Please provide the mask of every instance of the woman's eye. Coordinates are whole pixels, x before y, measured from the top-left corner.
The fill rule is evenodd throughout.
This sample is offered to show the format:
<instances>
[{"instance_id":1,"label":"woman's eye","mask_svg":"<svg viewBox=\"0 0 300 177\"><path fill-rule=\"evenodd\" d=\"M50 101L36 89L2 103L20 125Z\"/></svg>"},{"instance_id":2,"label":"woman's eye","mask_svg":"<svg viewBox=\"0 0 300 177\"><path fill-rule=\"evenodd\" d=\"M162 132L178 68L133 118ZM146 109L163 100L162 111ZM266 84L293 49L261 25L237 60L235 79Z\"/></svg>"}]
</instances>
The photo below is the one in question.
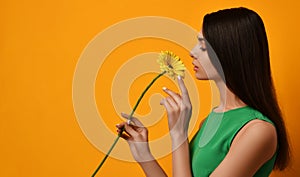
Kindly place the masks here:
<instances>
[{"instance_id":1,"label":"woman's eye","mask_svg":"<svg viewBox=\"0 0 300 177\"><path fill-rule=\"evenodd\" d=\"M200 48L199 46L200 50L204 51L208 50L206 48L201 45L200 44Z\"/></svg>"}]
</instances>

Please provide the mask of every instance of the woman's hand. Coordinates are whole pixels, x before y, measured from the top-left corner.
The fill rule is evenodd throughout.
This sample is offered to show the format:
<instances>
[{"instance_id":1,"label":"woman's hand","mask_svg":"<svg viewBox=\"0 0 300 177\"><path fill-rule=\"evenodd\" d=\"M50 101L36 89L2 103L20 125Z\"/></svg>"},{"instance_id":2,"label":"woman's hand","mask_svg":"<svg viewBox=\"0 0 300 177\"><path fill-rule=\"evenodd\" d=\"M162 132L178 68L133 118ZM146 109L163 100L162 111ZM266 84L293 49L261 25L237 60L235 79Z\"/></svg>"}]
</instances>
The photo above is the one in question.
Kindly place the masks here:
<instances>
[{"instance_id":1,"label":"woman's hand","mask_svg":"<svg viewBox=\"0 0 300 177\"><path fill-rule=\"evenodd\" d=\"M122 133L121 136L123 138L127 141L130 147L131 152L135 160L139 163L147 177L167 177L166 173L164 171L158 163L151 154L148 142L148 131L139 120L133 117L132 116L131 121L127 122L123 122L119 124L116 125L119 134L124 127L125 132ZM129 119L129 115L122 113L122 116L127 119Z\"/></svg>"},{"instance_id":2,"label":"woman's hand","mask_svg":"<svg viewBox=\"0 0 300 177\"><path fill-rule=\"evenodd\" d=\"M124 127L124 131L121 135L122 139L123 137L128 142L131 152L134 158L137 162L144 162L154 160L154 159L150 151L149 145L148 142L148 130L143 125L137 118L132 117L129 125L126 121L116 125L119 134ZM129 118L129 115L122 113L121 116L127 119Z\"/></svg>"},{"instance_id":3,"label":"woman's hand","mask_svg":"<svg viewBox=\"0 0 300 177\"><path fill-rule=\"evenodd\" d=\"M192 177L191 168L189 154L189 146L187 138L188 132L189 121L190 121L192 111L192 107L188 93L183 81L181 78L178 78L178 83L181 91L181 95L174 92L168 89L164 88L164 91L169 95L160 102L166 108L168 116L168 121L172 143L172 160L173 164L172 171L174 177L181 177L183 176L188 177Z\"/></svg>"},{"instance_id":4,"label":"woman's hand","mask_svg":"<svg viewBox=\"0 0 300 177\"><path fill-rule=\"evenodd\" d=\"M176 93L171 90L164 88L163 89L169 96L161 100L161 104L162 106L163 104L166 109L168 117L168 121L170 133L172 139L173 145L179 146L187 137L187 133L192 111L192 107L188 93L188 92L182 78L178 77L178 82L180 89L182 95Z\"/></svg>"}]
</instances>

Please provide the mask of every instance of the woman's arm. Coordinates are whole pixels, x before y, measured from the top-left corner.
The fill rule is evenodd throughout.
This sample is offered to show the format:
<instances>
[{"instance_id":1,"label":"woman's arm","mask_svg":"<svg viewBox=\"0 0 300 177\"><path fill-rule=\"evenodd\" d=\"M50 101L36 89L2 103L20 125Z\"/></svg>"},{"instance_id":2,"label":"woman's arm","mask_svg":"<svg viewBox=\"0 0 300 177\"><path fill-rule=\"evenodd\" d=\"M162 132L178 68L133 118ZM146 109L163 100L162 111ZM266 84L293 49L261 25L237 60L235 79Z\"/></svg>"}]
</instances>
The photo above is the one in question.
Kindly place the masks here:
<instances>
[{"instance_id":1,"label":"woman's arm","mask_svg":"<svg viewBox=\"0 0 300 177\"><path fill-rule=\"evenodd\" d=\"M236 136L233 141L229 151L225 158L209 177L220 177L218 176L227 177L252 177L261 166L267 161L272 158L277 148L277 136L275 127L271 124L267 122L257 119L250 122L244 126Z\"/></svg>"},{"instance_id":2,"label":"woman's arm","mask_svg":"<svg viewBox=\"0 0 300 177\"><path fill-rule=\"evenodd\" d=\"M174 149L173 150L172 154L172 158L173 168L172 166L173 177L191 177L191 170L189 152L189 144L187 140L183 142L182 142L178 148Z\"/></svg>"},{"instance_id":3,"label":"woman's arm","mask_svg":"<svg viewBox=\"0 0 300 177\"><path fill-rule=\"evenodd\" d=\"M132 124L128 125L128 124L124 122L115 126L118 128L118 132L120 132L124 127L125 133L120 136L123 138L127 141L130 147L130 149L134 158L139 164L147 177L167 177L166 173L164 171L158 163L151 154L148 142L148 132L147 128L145 128L139 120L135 118L132 118L132 123L133 121L134 125ZM124 114L121 115L125 118L128 118L129 116L130 115Z\"/></svg>"},{"instance_id":4,"label":"woman's arm","mask_svg":"<svg viewBox=\"0 0 300 177\"><path fill-rule=\"evenodd\" d=\"M172 169L173 173L172 177L191 177L191 171L189 153L189 146L187 136L188 127L191 116L192 108L187 90L182 79L178 77L178 82L182 96L168 89L163 89L169 96L162 100L160 104L164 105L167 111L169 128L172 141L172 159L173 165ZM135 159L140 165L144 171L147 177L163 177L167 176L156 160L153 157L150 151L148 143L148 132L146 128L135 118L133 118L132 121L135 125L124 123L118 124L117 127L119 132L124 126L126 134L125 132L120 136L129 142L130 149ZM121 114L124 118L128 118L129 116L125 114Z\"/></svg>"},{"instance_id":5,"label":"woman's arm","mask_svg":"<svg viewBox=\"0 0 300 177\"><path fill-rule=\"evenodd\" d=\"M162 100L161 103L166 109L168 116L168 121L170 133L172 141L172 161L173 165L172 169L173 173L173 177L191 177L191 170L189 152L189 145L187 137L188 127L191 116L192 108L188 92L183 81L179 76L178 81L182 96L166 88L163 89L169 96Z\"/></svg>"},{"instance_id":6,"label":"woman's arm","mask_svg":"<svg viewBox=\"0 0 300 177\"><path fill-rule=\"evenodd\" d=\"M174 147L172 156L173 166L176 167L181 167L179 168L173 168L173 174L177 176L189 176L187 172L191 171L190 161L189 152L189 143L187 139L185 138L185 140L181 142L175 141L180 139L179 137L177 138L174 137L174 140L172 141L173 147L173 149ZM206 119L203 119L200 124L199 129L202 127L203 123ZM176 148L176 144L180 144L180 146ZM179 136L181 137L186 137L184 136Z\"/></svg>"},{"instance_id":7,"label":"woman's arm","mask_svg":"<svg viewBox=\"0 0 300 177\"><path fill-rule=\"evenodd\" d=\"M164 171L155 159L151 160L153 161L143 162L141 162L139 163L144 172L147 177L167 177L167 176Z\"/></svg>"}]
</instances>

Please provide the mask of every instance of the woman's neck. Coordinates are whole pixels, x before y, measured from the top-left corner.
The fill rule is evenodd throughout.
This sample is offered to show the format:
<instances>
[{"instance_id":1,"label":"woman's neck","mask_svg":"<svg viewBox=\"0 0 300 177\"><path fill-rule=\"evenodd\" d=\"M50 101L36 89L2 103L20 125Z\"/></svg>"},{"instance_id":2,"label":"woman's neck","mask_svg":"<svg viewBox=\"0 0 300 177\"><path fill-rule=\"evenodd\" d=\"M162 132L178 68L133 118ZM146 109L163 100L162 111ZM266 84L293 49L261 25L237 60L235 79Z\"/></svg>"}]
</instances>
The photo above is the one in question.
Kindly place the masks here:
<instances>
[{"instance_id":1,"label":"woman's neck","mask_svg":"<svg viewBox=\"0 0 300 177\"><path fill-rule=\"evenodd\" d=\"M223 81L215 81L216 84L219 90L220 96L220 103L218 107L213 110L216 112L224 112L233 109L246 106L246 104L241 100L232 92L231 92Z\"/></svg>"}]
</instances>

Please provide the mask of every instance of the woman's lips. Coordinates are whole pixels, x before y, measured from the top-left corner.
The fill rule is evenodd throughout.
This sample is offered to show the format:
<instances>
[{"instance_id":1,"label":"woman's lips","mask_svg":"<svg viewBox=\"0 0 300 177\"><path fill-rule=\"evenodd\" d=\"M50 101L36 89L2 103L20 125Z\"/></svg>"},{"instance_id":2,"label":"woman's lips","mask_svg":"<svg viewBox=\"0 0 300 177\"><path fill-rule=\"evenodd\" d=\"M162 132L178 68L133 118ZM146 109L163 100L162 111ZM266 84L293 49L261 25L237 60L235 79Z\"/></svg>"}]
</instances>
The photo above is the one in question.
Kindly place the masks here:
<instances>
[{"instance_id":1,"label":"woman's lips","mask_svg":"<svg viewBox=\"0 0 300 177\"><path fill-rule=\"evenodd\" d=\"M196 71L198 71L198 67L196 66L194 66L193 70Z\"/></svg>"}]
</instances>

